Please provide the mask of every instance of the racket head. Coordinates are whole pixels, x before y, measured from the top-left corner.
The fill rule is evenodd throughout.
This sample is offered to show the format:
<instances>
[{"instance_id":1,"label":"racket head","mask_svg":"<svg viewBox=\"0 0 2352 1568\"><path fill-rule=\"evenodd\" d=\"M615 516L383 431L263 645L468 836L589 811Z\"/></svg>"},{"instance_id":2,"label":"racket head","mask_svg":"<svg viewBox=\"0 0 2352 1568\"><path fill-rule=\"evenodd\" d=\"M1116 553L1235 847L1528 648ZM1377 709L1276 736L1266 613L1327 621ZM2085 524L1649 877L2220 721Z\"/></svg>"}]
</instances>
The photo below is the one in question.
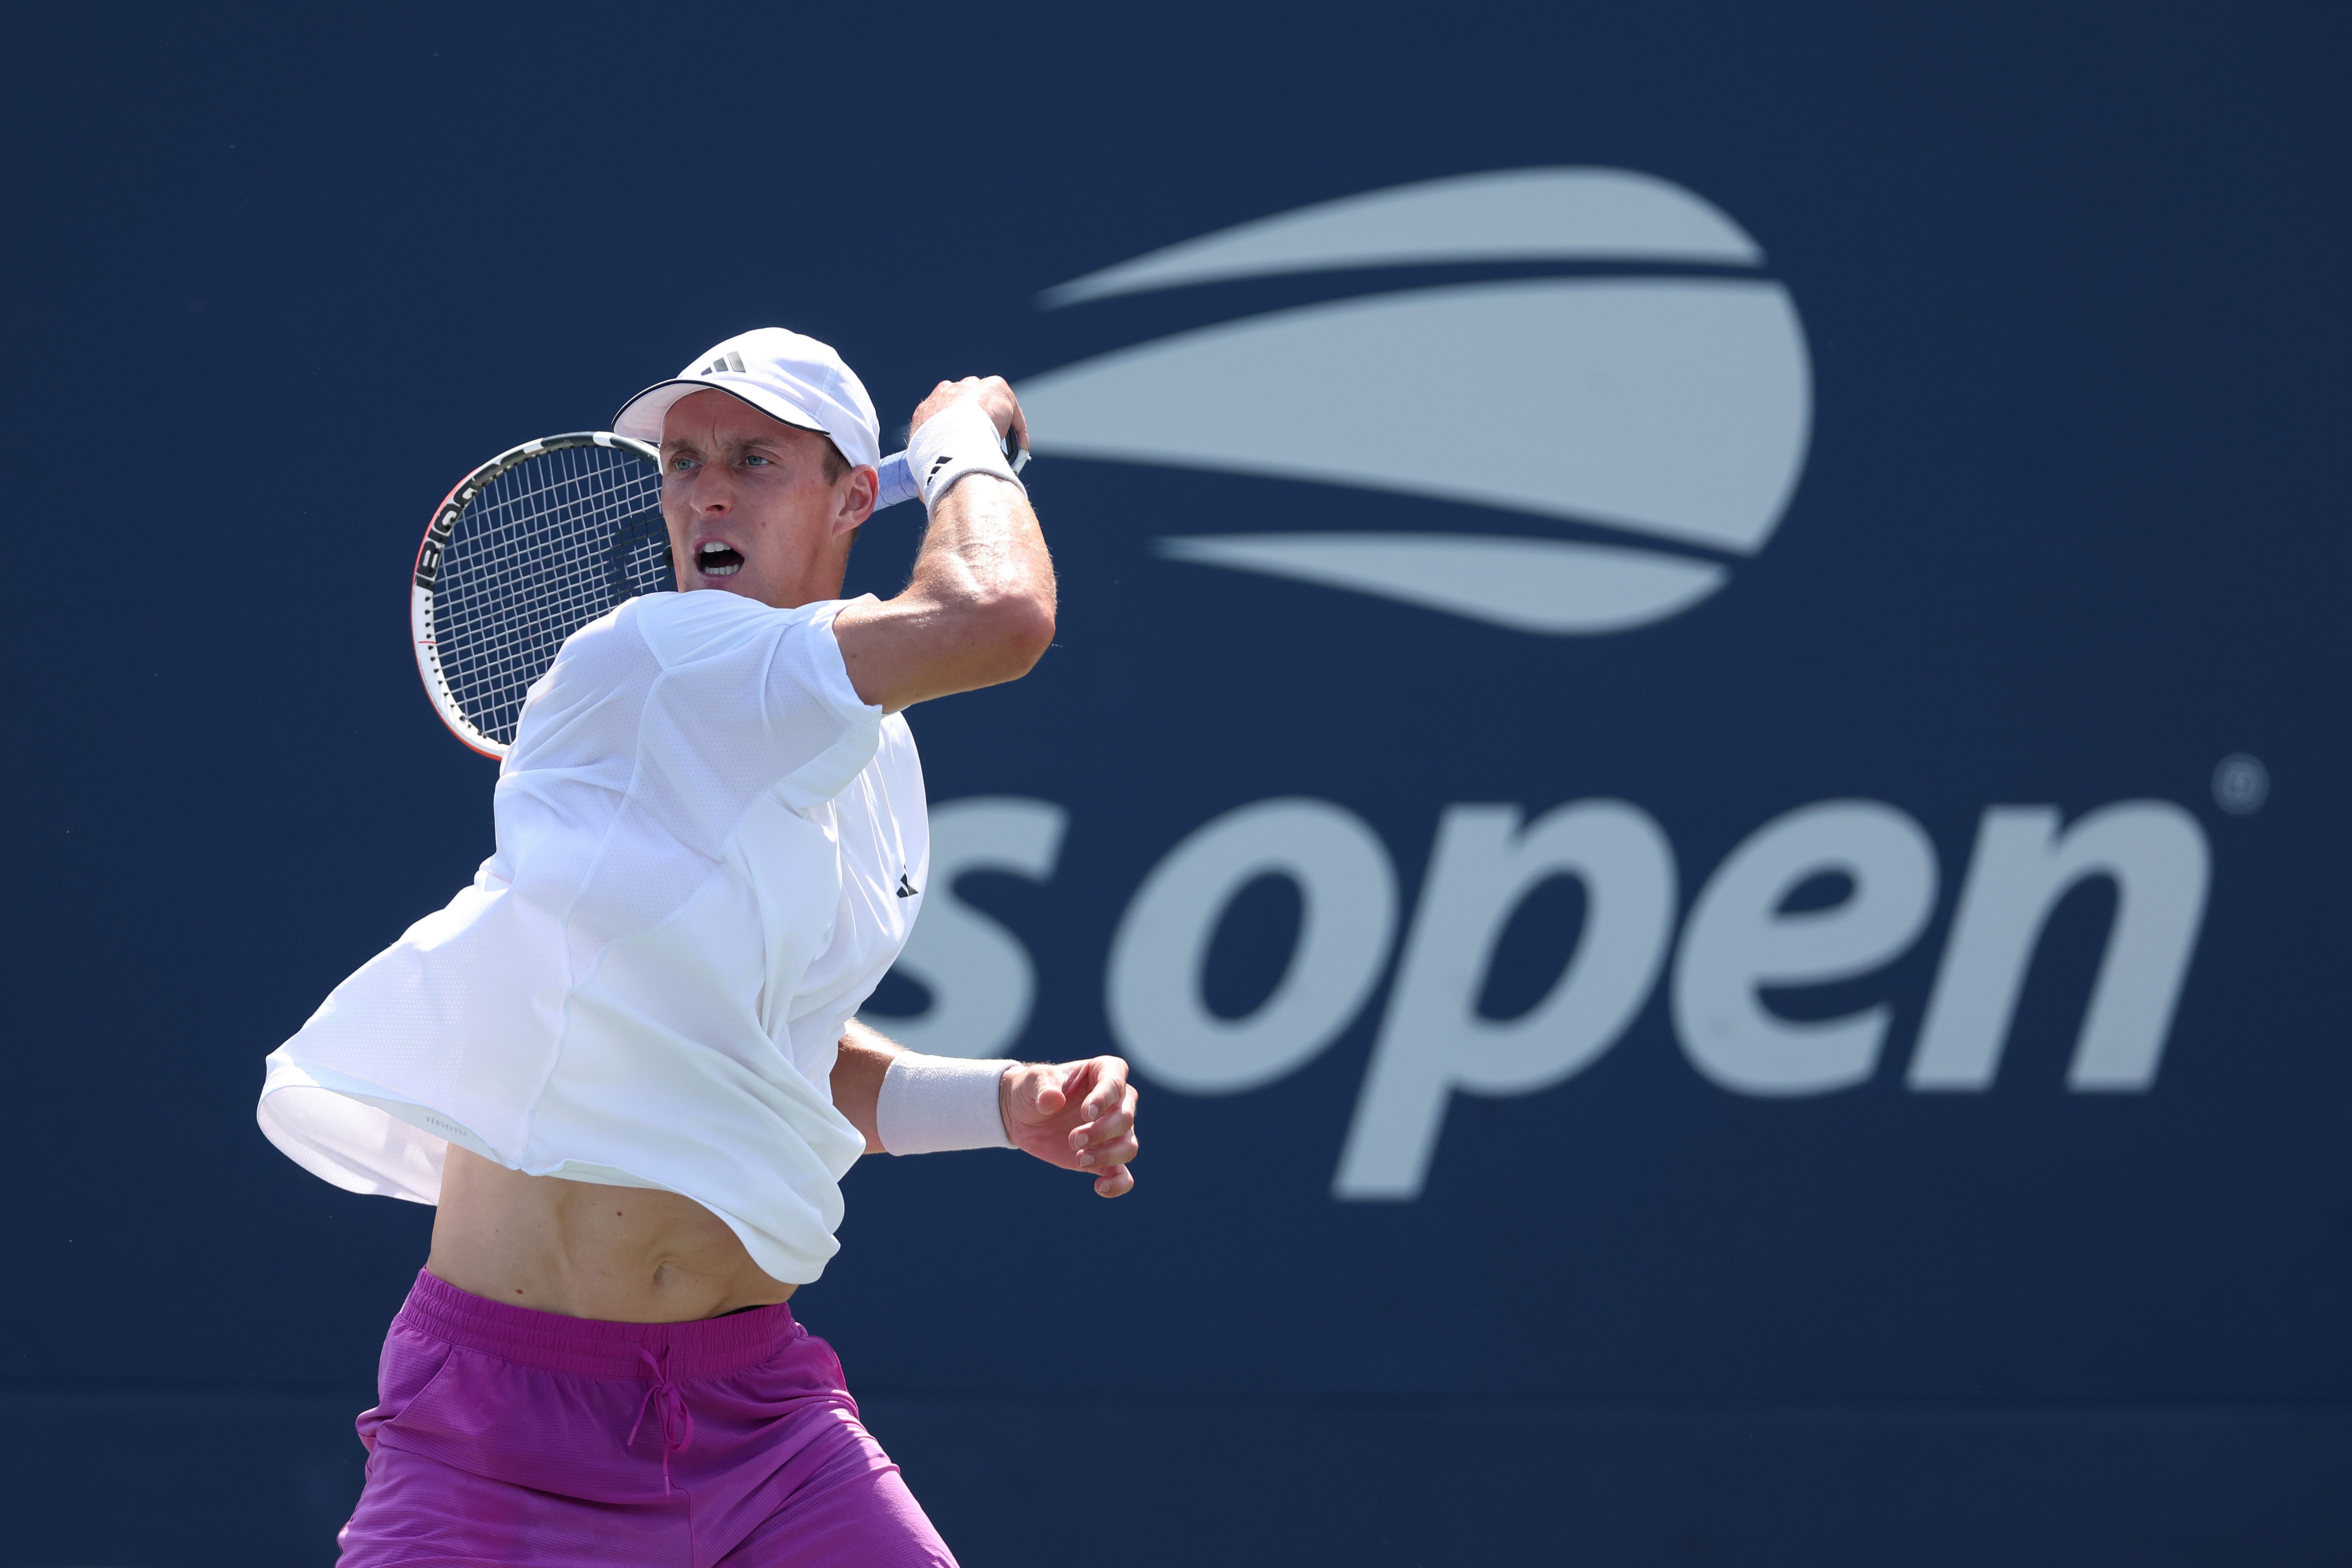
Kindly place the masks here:
<instances>
[{"instance_id":1,"label":"racket head","mask_svg":"<svg viewBox=\"0 0 2352 1568\"><path fill-rule=\"evenodd\" d=\"M420 675L436 710L459 741L483 755L503 757L512 743L524 699L571 635L632 596L676 588L659 504L662 472L657 450L646 443L596 430L554 436L511 447L464 477L436 509L418 552L412 586L412 632Z\"/></svg>"}]
</instances>

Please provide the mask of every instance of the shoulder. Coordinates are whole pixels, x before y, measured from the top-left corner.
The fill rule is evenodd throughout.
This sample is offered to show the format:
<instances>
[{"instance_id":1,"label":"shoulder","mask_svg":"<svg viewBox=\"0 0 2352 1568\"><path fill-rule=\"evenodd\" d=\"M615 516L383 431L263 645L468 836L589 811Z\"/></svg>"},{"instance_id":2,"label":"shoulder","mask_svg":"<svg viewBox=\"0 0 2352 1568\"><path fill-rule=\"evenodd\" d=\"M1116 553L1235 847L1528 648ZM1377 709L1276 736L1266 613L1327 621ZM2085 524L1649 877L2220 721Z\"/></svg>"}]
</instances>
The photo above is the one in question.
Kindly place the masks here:
<instances>
[{"instance_id":1,"label":"shoulder","mask_svg":"<svg viewBox=\"0 0 2352 1568\"><path fill-rule=\"evenodd\" d=\"M835 653L831 624L848 601L824 601L787 608L775 608L738 595L715 589L687 593L668 592L644 595L627 602L610 616L615 623L630 625L667 668L728 655L758 646L795 642Z\"/></svg>"},{"instance_id":2,"label":"shoulder","mask_svg":"<svg viewBox=\"0 0 2352 1568\"><path fill-rule=\"evenodd\" d=\"M611 617L616 625L628 625L669 665L784 630L800 612L777 610L734 594L708 590L687 593L667 592L642 595L619 605Z\"/></svg>"},{"instance_id":3,"label":"shoulder","mask_svg":"<svg viewBox=\"0 0 2352 1568\"><path fill-rule=\"evenodd\" d=\"M633 597L572 633L532 690L518 741L574 710L608 707L615 695L635 691L642 696L669 675L728 666L730 651L760 658L762 635L781 629L777 612L736 595L699 591L693 594L663 593Z\"/></svg>"},{"instance_id":4,"label":"shoulder","mask_svg":"<svg viewBox=\"0 0 2352 1568\"><path fill-rule=\"evenodd\" d=\"M551 694L600 690L649 681L658 671L658 663L641 632L635 612L642 601L633 599L579 628L565 640L548 669L532 689L532 707L543 707Z\"/></svg>"}]
</instances>

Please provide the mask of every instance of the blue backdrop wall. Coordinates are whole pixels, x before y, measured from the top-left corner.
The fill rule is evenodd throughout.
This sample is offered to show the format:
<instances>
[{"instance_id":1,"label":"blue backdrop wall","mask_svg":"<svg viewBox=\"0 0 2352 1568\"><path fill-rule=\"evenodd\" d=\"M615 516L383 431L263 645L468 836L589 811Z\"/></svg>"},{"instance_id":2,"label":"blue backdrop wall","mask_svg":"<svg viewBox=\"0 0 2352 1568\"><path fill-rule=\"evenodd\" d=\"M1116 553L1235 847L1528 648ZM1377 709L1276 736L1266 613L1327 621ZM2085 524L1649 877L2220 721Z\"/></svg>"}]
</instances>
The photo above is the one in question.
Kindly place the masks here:
<instances>
[{"instance_id":1,"label":"blue backdrop wall","mask_svg":"<svg viewBox=\"0 0 2352 1568\"><path fill-rule=\"evenodd\" d=\"M1038 423L1032 489L1064 575L1059 640L1030 679L914 713L940 825L931 911L870 1016L932 1049L1129 1055L1148 1087L1139 1192L1116 1205L1012 1155L870 1162L851 1175L843 1255L794 1309L840 1348L872 1422L968 1564L1106 1555L1131 1563L2323 1563L2352 1540L2352 1178L2336 973L2344 910L2345 26L2324 7L1886 7L1826 5L1103 11L334 7L56 13L18 27L6 58L6 384L27 574L2 629L13 1288L0 1299L0 1563L324 1563L354 1491L375 1346L424 1251L428 1211L328 1189L254 1131L260 1060L344 973L451 893L489 847L489 765L450 742L421 695L405 638L405 573L431 504L470 465L530 436L602 426L624 396L739 329L787 323L839 345L897 430L938 377L1011 374ZM866 530L851 590L894 590L920 520L900 511Z\"/></svg>"}]
</instances>

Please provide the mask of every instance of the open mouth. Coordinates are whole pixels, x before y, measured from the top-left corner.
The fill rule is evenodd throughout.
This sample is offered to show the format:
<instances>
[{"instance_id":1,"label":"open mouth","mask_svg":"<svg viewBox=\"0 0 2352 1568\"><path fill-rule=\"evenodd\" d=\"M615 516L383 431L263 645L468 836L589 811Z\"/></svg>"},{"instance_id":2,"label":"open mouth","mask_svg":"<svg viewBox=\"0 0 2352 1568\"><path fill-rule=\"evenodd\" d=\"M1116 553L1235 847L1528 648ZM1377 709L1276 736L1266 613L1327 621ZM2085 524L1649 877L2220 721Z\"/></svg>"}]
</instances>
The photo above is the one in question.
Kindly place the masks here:
<instances>
[{"instance_id":1,"label":"open mouth","mask_svg":"<svg viewBox=\"0 0 2352 1568\"><path fill-rule=\"evenodd\" d=\"M734 575L744 565L744 556L739 552L724 543L711 542L701 545L695 554L695 565L700 574L707 577L723 577Z\"/></svg>"}]
</instances>

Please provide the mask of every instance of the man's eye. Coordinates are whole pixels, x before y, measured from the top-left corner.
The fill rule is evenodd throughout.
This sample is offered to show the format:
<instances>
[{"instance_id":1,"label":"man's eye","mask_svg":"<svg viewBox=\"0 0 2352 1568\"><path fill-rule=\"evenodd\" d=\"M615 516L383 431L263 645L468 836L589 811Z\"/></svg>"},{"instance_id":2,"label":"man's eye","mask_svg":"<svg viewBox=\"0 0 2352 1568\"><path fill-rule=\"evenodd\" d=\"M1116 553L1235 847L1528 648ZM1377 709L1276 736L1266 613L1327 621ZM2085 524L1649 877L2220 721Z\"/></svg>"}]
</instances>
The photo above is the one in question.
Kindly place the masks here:
<instances>
[{"instance_id":1,"label":"man's eye","mask_svg":"<svg viewBox=\"0 0 2352 1568\"><path fill-rule=\"evenodd\" d=\"M745 455L743 461L748 465L767 465L771 462L767 458L755 454Z\"/></svg>"},{"instance_id":2,"label":"man's eye","mask_svg":"<svg viewBox=\"0 0 2352 1568\"><path fill-rule=\"evenodd\" d=\"M670 466L673 472L688 472L694 466L693 460L684 456L677 456L672 458Z\"/></svg>"}]
</instances>

